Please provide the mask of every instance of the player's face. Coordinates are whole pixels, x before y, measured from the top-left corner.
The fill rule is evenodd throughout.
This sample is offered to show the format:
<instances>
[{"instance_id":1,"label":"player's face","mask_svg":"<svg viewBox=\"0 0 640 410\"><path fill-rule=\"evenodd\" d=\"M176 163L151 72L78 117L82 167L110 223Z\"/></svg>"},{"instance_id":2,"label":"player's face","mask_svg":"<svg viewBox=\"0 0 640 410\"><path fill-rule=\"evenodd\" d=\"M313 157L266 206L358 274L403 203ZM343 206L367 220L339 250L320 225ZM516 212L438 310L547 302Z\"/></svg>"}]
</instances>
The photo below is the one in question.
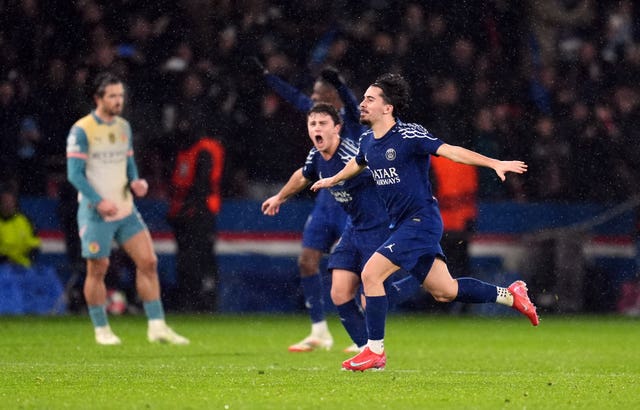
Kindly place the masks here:
<instances>
[{"instance_id":1,"label":"player's face","mask_svg":"<svg viewBox=\"0 0 640 410\"><path fill-rule=\"evenodd\" d=\"M382 119L384 115L390 112L392 106L384 101L382 88L371 86L366 91L363 99L360 105L360 123L366 126L370 127L374 124Z\"/></svg>"},{"instance_id":2,"label":"player's face","mask_svg":"<svg viewBox=\"0 0 640 410\"><path fill-rule=\"evenodd\" d=\"M337 92L332 86L326 84L321 81L316 81L314 85L313 91L310 97L314 103L320 102L324 102L328 103L332 105L337 109L341 108L341 101Z\"/></svg>"},{"instance_id":3,"label":"player's face","mask_svg":"<svg viewBox=\"0 0 640 410\"><path fill-rule=\"evenodd\" d=\"M113 84L105 86L105 91L102 97L96 97L97 109L99 112L107 116L114 116L119 115L122 113L124 101L124 85L120 83L118 84Z\"/></svg>"},{"instance_id":4,"label":"player's face","mask_svg":"<svg viewBox=\"0 0 640 410\"><path fill-rule=\"evenodd\" d=\"M339 137L340 125L335 123L330 115L325 113L313 113L307 118L308 134L316 149L324 153L332 153L332 149L334 149L339 141Z\"/></svg>"}]
</instances>

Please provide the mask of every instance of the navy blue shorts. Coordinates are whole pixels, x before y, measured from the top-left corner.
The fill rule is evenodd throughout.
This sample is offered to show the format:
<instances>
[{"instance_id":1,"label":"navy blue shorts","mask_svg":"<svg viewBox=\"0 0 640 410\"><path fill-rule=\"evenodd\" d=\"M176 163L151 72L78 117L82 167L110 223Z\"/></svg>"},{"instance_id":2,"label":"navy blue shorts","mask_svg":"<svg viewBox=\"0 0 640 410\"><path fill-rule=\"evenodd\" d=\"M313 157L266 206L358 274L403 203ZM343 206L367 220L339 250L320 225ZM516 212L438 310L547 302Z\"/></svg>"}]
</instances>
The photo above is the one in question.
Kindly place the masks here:
<instances>
[{"instance_id":1,"label":"navy blue shorts","mask_svg":"<svg viewBox=\"0 0 640 410\"><path fill-rule=\"evenodd\" d=\"M349 221L339 241L331 255L327 266L329 270L336 269L342 269L353 272L360 275L365 263L378 248L390 235L390 231L386 225L382 226L377 229L371 229L364 231L359 231L355 230Z\"/></svg>"},{"instance_id":2,"label":"navy blue shorts","mask_svg":"<svg viewBox=\"0 0 640 410\"><path fill-rule=\"evenodd\" d=\"M436 257L446 260L445 256L440 244L443 231L442 224L433 223L433 219L417 216L409 219L398 226L392 231L391 236L376 250L396 265L409 272L421 283L423 283Z\"/></svg>"},{"instance_id":3,"label":"navy blue shorts","mask_svg":"<svg viewBox=\"0 0 640 410\"><path fill-rule=\"evenodd\" d=\"M340 237L345 227L347 216L344 210L338 206L328 208L324 207L315 206L308 217L304 227L302 241L303 247L319 250L324 253L328 253L336 242Z\"/></svg>"}]
</instances>

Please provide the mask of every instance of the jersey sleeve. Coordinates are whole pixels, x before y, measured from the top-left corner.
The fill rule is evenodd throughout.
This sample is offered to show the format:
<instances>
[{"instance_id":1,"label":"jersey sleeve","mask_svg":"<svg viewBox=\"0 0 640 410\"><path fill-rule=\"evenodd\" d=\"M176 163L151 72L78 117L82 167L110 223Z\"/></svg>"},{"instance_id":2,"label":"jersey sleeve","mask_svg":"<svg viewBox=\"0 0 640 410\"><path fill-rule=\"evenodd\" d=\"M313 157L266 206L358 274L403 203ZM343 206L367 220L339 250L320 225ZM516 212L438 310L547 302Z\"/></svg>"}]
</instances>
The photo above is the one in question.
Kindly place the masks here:
<instances>
[{"instance_id":1,"label":"jersey sleeve","mask_svg":"<svg viewBox=\"0 0 640 410\"><path fill-rule=\"evenodd\" d=\"M305 178L311 181L315 181L315 180L319 179L318 171L317 168L316 163L314 160L315 156L318 151L314 147L309 153L302 168L302 173Z\"/></svg>"},{"instance_id":2,"label":"jersey sleeve","mask_svg":"<svg viewBox=\"0 0 640 410\"><path fill-rule=\"evenodd\" d=\"M367 161L366 159L365 152L364 154L367 145L366 138L366 134L364 134L360 137L359 144L359 148L357 153L354 158L355 158L356 163L361 166L367 165Z\"/></svg>"},{"instance_id":3,"label":"jersey sleeve","mask_svg":"<svg viewBox=\"0 0 640 410\"><path fill-rule=\"evenodd\" d=\"M267 83L276 93L289 102L297 109L305 113L309 111L313 105L313 102L310 97L277 76L272 74L267 74L265 77Z\"/></svg>"},{"instance_id":4,"label":"jersey sleeve","mask_svg":"<svg viewBox=\"0 0 640 410\"><path fill-rule=\"evenodd\" d=\"M86 161L88 157L88 140L85 132L80 126L73 126L67 138L67 178L72 185L86 198L93 204L97 204L102 200L101 196L97 193L86 178Z\"/></svg>"},{"instance_id":5,"label":"jersey sleeve","mask_svg":"<svg viewBox=\"0 0 640 410\"><path fill-rule=\"evenodd\" d=\"M413 142L413 151L425 155L437 155L436 152L440 146L444 144L444 142L436 137L423 127L416 124L410 124L411 127L408 129L406 134ZM411 138L412 134L416 138Z\"/></svg>"}]
</instances>

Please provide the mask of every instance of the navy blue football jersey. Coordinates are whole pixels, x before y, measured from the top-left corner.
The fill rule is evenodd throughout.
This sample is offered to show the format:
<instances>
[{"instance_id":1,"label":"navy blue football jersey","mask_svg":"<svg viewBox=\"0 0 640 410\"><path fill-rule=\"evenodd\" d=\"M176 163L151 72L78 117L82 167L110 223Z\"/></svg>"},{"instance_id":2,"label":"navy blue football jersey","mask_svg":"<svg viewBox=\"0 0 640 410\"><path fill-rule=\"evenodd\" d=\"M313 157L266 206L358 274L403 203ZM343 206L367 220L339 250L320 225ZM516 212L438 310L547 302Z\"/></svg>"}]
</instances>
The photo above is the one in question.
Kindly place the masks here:
<instances>
[{"instance_id":1,"label":"navy blue football jersey","mask_svg":"<svg viewBox=\"0 0 640 410\"><path fill-rule=\"evenodd\" d=\"M355 229L360 230L366 230L383 225L388 226L388 216L383 203L376 190L374 181L369 170L365 169L362 173L353 178L331 188L329 190L334 199L348 214ZM351 141L342 139L335 153L329 160L325 160L316 148L311 149L302 170L304 177L313 181L323 178L332 176L339 172L358 152L357 144Z\"/></svg>"},{"instance_id":2,"label":"navy blue football jersey","mask_svg":"<svg viewBox=\"0 0 640 410\"><path fill-rule=\"evenodd\" d=\"M433 195L429 176L430 158L444 142L435 137L420 125L398 121L381 139L375 139L371 129L363 134L360 141L360 148L355 161L361 165L367 165L375 182L379 194L385 204L386 209L389 215L392 228L417 215L432 219L434 224L442 224L437 207L437 202Z\"/></svg>"}]
</instances>

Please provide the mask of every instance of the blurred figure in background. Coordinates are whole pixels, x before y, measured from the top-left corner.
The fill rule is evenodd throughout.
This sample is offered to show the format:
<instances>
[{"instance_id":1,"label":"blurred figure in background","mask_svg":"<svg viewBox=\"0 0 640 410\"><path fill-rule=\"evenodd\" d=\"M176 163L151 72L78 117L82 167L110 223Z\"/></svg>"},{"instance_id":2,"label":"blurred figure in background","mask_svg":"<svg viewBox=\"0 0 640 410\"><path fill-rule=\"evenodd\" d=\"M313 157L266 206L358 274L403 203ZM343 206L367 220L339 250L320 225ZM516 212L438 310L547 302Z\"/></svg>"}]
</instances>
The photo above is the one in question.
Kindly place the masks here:
<instances>
[{"instance_id":1,"label":"blurred figure in background","mask_svg":"<svg viewBox=\"0 0 640 410\"><path fill-rule=\"evenodd\" d=\"M18 167L17 171L19 182L21 189L21 194L26 195L43 195L45 192L45 183L46 179L45 172L45 157L42 151L42 134L39 126L34 117L28 116L21 121L18 137L17 162Z\"/></svg>"},{"instance_id":2,"label":"blurred figure in background","mask_svg":"<svg viewBox=\"0 0 640 410\"><path fill-rule=\"evenodd\" d=\"M478 212L477 204L478 184L478 169L472 166L455 162L444 157L432 156L431 163L433 171L434 195L438 201L444 229L441 241L441 245L447 257L447 261L451 271L460 276L471 276L470 265L469 244L474 231Z\"/></svg>"},{"instance_id":3,"label":"blurred figure in background","mask_svg":"<svg viewBox=\"0 0 640 410\"><path fill-rule=\"evenodd\" d=\"M167 219L173 230L177 246L177 288L173 295L172 307L181 311L208 312L215 310L215 298L217 274L217 266L215 254L216 219L221 207L221 185L224 169L225 149L219 141L206 135L196 124L192 124L187 118L177 121L176 140L178 150L170 185L170 204Z\"/></svg>"},{"instance_id":4,"label":"blurred figure in background","mask_svg":"<svg viewBox=\"0 0 640 410\"><path fill-rule=\"evenodd\" d=\"M33 226L28 217L21 212L18 207L18 199L16 191L10 187L2 187L0 190L0 263L6 262L26 267L30 267L39 249L41 242L40 238L35 235Z\"/></svg>"}]
</instances>

